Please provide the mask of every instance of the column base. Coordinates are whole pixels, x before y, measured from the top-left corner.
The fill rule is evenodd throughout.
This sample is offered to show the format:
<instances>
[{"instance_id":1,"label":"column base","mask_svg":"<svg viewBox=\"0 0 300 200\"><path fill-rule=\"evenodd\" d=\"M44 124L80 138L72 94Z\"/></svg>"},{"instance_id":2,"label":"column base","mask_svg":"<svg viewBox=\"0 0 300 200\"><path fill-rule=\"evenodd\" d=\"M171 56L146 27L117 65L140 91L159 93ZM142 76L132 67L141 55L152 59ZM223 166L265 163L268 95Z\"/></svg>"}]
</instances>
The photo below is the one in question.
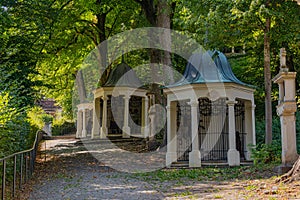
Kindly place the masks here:
<instances>
[{"instance_id":1,"label":"column base","mask_svg":"<svg viewBox=\"0 0 300 200\"><path fill-rule=\"evenodd\" d=\"M86 138L87 137L87 133L86 130L83 130L82 133L82 138Z\"/></svg>"},{"instance_id":2,"label":"column base","mask_svg":"<svg viewBox=\"0 0 300 200\"><path fill-rule=\"evenodd\" d=\"M240 166L240 155L239 151L238 151L235 149L229 149L228 154L227 152L227 157L229 166Z\"/></svg>"},{"instance_id":3,"label":"column base","mask_svg":"<svg viewBox=\"0 0 300 200\"><path fill-rule=\"evenodd\" d=\"M175 152L167 152L166 155L166 167L170 167L172 163L177 161L177 153Z\"/></svg>"},{"instance_id":4,"label":"column base","mask_svg":"<svg viewBox=\"0 0 300 200\"><path fill-rule=\"evenodd\" d=\"M102 139L105 139L107 136L107 128L105 127L101 127L100 133L100 137L98 138Z\"/></svg>"},{"instance_id":5,"label":"column base","mask_svg":"<svg viewBox=\"0 0 300 200\"><path fill-rule=\"evenodd\" d=\"M148 128L143 128L143 138L145 138L149 137L149 128L147 127Z\"/></svg>"},{"instance_id":6,"label":"column base","mask_svg":"<svg viewBox=\"0 0 300 200\"><path fill-rule=\"evenodd\" d=\"M100 138L100 132L98 131L97 133L94 129L93 127L91 135L91 139L96 139Z\"/></svg>"},{"instance_id":7,"label":"column base","mask_svg":"<svg viewBox=\"0 0 300 200\"><path fill-rule=\"evenodd\" d=\"M189 167L201 167L201 154L199 150L194 150L190 152L189 155Z\"/></svg>"},{"instance_id":8,"label":"column base","mask_svg":"<svg viewBox=\"0 0 300 200\"><path fill-rule=\"evenodd\" d=\"M128 125L127 127L123 127L122 130L122 137L125 138L130 138L130 128Z\"/></svg>"},{"instance_id":9,"label":"column base","mask_svg":"<svg viewBox=\"0 0 300 200\"><path fill-rule=\"evenodd\" d=\"M80 135L78 131L77 130L75 138L78 139L80 138Z\"/></svg>"}]
</instances>

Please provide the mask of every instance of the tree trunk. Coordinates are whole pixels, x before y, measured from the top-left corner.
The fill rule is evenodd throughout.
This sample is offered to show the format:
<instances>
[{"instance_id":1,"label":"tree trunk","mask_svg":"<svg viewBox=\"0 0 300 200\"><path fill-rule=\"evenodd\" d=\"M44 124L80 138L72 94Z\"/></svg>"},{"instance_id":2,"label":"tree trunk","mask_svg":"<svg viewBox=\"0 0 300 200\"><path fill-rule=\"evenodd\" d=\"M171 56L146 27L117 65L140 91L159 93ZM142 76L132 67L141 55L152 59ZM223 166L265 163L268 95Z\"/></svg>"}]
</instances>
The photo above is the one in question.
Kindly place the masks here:
<instances>
[{"instance_id":1,"label":"tree trunk","mask_svg":"<svg viewBox=\"0 0 300 200\"><path fill-rule=\"evenodd\" d=\"M161 57L161 62L163 65L163 75L164 83L167 85L173 83L174 83L174 77L172 69L171 54L171 30L170 32L171 21L170 17L171 13L171 8L167 1L168 0L159 0L157 8L158 8L157 21L157 27L166 28L159 37L160 37L160 44L163 46L161 47L167 50L163 51Z\"/></svg>"},{"instance_id":2,"label":"tree trunk","mask_svg":"<svg viewBox=\"0 0 300 200\"><path fill-rule=\"evenodd\" d=\"M264 32L264 71L265 91L265 122L266 120L265 129L266 129L265 142L267 144L271 144L272 140L272 101L271 97L272 83L271 78L270 59L270 24L271 20L269 16L266 20L266 22ZM268 4L269 0L267 3Z\"/></svg>"},{"instance_id":3,"label":"tree trunk","mask_svg":"<svg viewBox=\"0 0 300 200\"><path fill-rule=\"evenodd\" d=\"M96 16L97 19L96 26L98 30L96 38L97 38L97 44L98 53L97 58L98 56L98 62L100 66L100 75L101 73L100 81L100 85L103 85L106 81L108 77L110 71L110 67L105 65L107 65L107 43L105 42L107 38L106 33L106 27L105 29L106 22L106 18L109 11L105 13L97 13ZM101 0L96 0L96 5L97 7L101 7ZM101 47L100 45L101 43Z\"/></svg>"},{"instance_id":4,"label":"tree trunk","mask_svg":"<svg viewBox=\"0 0 300 200\"><path fill-rule=\"evenodd\" d=\"M292 169L281 177L281 178L276 181L277 182L289 183L295 181L299 181L300 179L300 155L298 159L296 162L295 162Z\"/></svg>"},{"instance_id":5,"label":"tree trunk","mask_svg":"<svg viewBox=\"0 0 300 200\"><path fill-rule=\"evenodd\" d=\"M154 38L157 36L149 34L151 41L148 42L153 42L156 44L161 44L165 48L169 50L163 52L157 49L150 49L150 55L151 75L152 81L158 83L164 81L167 75L169 82L174 82L174 76L172 71L170 68L166 67L163 68L163 77L158 77L158 64L162 64L171 67L171 53L170 55L171 47L171 40L170 31L165 30L160 36L160 38ZM169 5L167 0L158 0L156 6L154 0L144 0L140 1L138 0L134 0L139 3L144 11L146 18L150 24L154 27L158 27L170 29L171 23L171 18L170 20L171 12L171 6ZM159 39L159 41L156 40Z\"/></svg>"},{"instance_id":6,"label":"tree trunk","mask_svg":"<svg viewBox=\"0 0 300 200\"><path fill-rule=\"evenodd\" d=\"M169 30L165 30L157 39L157 35L149 33L150 38L149 42L153 42L155 45L160 44L163 48L169 51L162 51L158 49L150 49L149 53L150 55L151 79L154 83L164 83L168 84L174 82L174 77L173 72L171 69L171 36ZM171 18L170 20L171 12L171 8L167 0L158 0L157 3L152 0L134 0L139 3L144 11L146 18L150 24L154 27L159 27L163 28L170 29L171 23ZM164 105L165 98L161 94L160 89L157 84L152 84L151 89L150 87L151 92L155 94L155 103L162 105ZM152 150L157 147L157 142L154 136L149 138L148 149ZM159 76L159 71L163 71L163 76ZM163 137L166 142L166 131L163 136ZM160 121L157 118L153 121Z\"/></svg>"}]
</instances>

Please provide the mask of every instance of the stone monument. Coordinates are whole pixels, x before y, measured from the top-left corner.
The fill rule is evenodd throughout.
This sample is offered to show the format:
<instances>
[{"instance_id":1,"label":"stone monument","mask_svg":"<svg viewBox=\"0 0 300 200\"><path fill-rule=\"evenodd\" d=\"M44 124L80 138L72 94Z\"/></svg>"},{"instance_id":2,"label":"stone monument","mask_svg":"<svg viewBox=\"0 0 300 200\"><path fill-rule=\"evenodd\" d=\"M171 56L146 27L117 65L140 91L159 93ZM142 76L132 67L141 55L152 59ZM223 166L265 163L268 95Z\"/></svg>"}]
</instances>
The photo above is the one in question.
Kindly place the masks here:
<instances>
[{"instance_id":1,"label":"stone monument","mask_svg":"<svg viewBox=\"0 0 300 200\"><path fill-rule=\"evenodd\" d=\"M290 169L292 165L298 158L296 142L296 136L295 113L297 109L296 101L295 96L295 84L296 72L290 72L286 64L286 52L284 48L280 48L280 72L272 80L279 85L279 96L277 110L277 115L280 116L281 129L282 151L282 165L277 168L279 172L283 173Z\"/></svg>"}]
</instances>

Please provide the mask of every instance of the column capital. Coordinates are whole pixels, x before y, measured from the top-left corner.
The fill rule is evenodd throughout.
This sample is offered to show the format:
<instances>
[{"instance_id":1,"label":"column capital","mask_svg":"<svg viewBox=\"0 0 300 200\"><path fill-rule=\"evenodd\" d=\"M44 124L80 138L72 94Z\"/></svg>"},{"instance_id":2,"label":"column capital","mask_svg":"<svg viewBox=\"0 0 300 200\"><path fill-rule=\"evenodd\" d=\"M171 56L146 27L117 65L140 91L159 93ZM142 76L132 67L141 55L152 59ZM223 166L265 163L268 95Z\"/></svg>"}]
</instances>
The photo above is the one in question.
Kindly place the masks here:
<instances>
[{"instance_id":1,"label":"column capital","mask_svg":"<svg viewBox=\"0 0 300 200\"><path fill-rule=\"evenodd\" d=\"M100 98L104 101L107 101L108 99L108 97L107 96L103 96Z\"/></svg>"},{"instance_id":2,"label":"column capital","mask_svg":"<svg viewBox=\"0 0 300 200\"><path fill-rule=\"evenodd\" d=\"M132 97L129 95L125 95L123 98L123 99L128 100Z\"/></svg>"},{"instance_id":3,"label":"column capital","mask_svg":"<svg viewBox=\"0 0 300 200\"><path fill-rule=\"evenodd\" d=\"M145 97L141 100L145 101L149 101L148 96L143 96Z\"/></svg>"},{"instance_id":4,"label":"column capital","mask_svg":"<svg viewBox=\"0 0 300 200\"><path fill-rule=\"evenodd\" d=\"M251 105L245 105L245 108L255 110L256 106L255 104Z\"/></svg>"},{"instance_id":5,"label":"column capital","mask_svg":"<svg viewBox=\"0 0 300 200\"><path fill-rule=\"evenodd\" d=\"M226 103L228 106L234 106L237 102L238 101L232 100L227 100Z\"/></svg>"},{"instance_id":6,"label":"column capital","mask_svg":"<svg viewBox=\"0 0 300 200\"><path fill-rule=\"evenodd\" d=\"M173 110L173 112L176 108L176 106L167 105L166 107L167 111L169 111Z\"/></svg>"},{"instance_id":7,"label":"column capital","mask_svg":"<svg viewBox=\"0 0 300 200\"><path fill-rule=\"evenodd\" d=\"M192 107L197 107L199 103L197 102L199 101L191 100L192 101L188 102L188 106L189 105Z\"/></svg>"}]
</instances>

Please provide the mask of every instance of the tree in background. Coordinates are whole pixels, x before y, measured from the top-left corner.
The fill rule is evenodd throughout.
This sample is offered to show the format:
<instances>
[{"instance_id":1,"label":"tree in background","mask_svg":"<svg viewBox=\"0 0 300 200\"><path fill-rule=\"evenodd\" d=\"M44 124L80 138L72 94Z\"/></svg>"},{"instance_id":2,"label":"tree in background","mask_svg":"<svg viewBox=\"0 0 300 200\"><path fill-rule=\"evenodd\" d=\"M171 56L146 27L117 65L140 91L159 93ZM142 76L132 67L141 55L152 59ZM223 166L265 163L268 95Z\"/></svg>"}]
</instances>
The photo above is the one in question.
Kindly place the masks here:
<instances>
[{"instance_id":1,"label":"tree in background","mask_svg":"<svg viewBox=\"0 0 300 200\"><path fill-rule=\"evenodd\" d=\"M285 43L290 43L292 38L294 39L298 37L295 31L291 31L288 38L284 33L287 30L292 29L293 25L288 22L291 16L298 18L295 23L299 25L299 7L296 2L283 0L271 1L268 0L264 1L240 0L234 5L233 12L238 19L241 19L240 27L245 36L251 33L253 38L259 41L259 37L263 35L264 69L265 100L265 118L266 122L265 133L265 144L272 144L272 92L271 55L272 51L277 53L278 49ZM275 43L281 39L279 38L285 38L281 44ZM287 22L285 25L281 22L284 18ZM280 33L280 35L276 37L276 33Z\"/></svg>"}]
</instances>

